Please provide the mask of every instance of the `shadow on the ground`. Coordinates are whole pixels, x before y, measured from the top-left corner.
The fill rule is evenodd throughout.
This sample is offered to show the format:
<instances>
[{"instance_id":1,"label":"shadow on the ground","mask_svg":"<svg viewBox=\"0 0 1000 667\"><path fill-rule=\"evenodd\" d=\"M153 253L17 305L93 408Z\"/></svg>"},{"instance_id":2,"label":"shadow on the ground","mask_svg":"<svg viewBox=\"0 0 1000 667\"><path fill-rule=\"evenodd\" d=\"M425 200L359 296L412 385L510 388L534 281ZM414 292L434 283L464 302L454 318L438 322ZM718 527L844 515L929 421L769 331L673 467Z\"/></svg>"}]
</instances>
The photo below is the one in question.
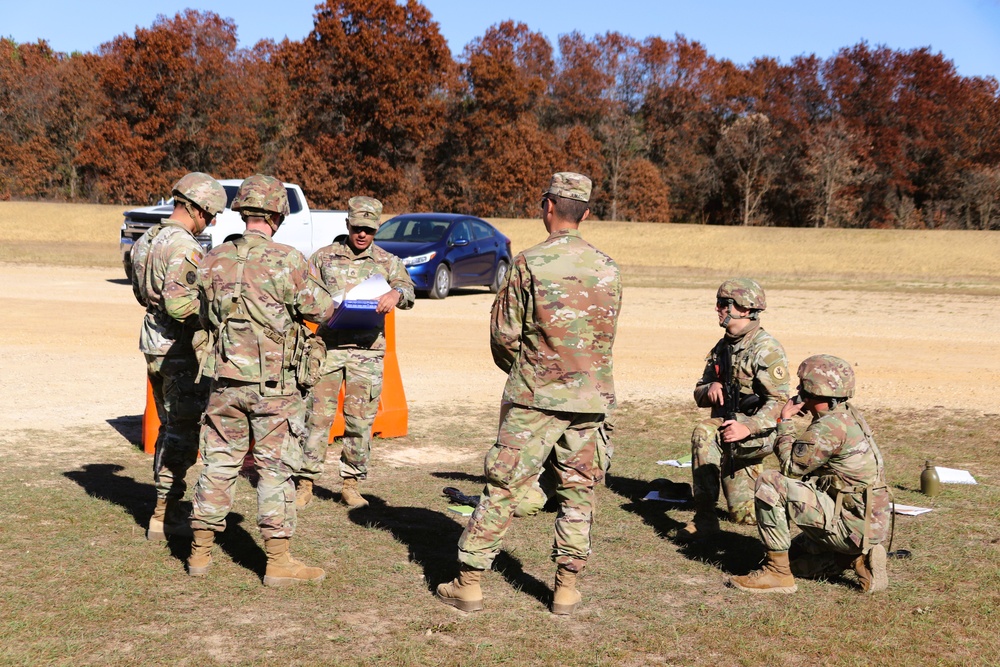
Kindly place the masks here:
<instances>
[{"instance_id":1,"label":"shadow on the ground","mask_svg":"<svg viewBox=\"0 0 1000 667\"><path fill-rule=\"evenodd\" d=\"M83 465L82 469L63 472L64 476L77 484L91 497L111 503L124 509L138 526L146 530L156 502L156 493L153 484L139 482L130 477L118 474L125 468L118 464L95 463ZM227 517L227 528L221 535L217 535L217 544L234 562L263 577L266 566L266 556L251 534L240 525L245 519L240 513L230 513ZM190 554L191 539L187 537L168 536L167 544L172 556L184 564ZM181 512L189 515L192 503L185 501L180 504Z\"/></svg>"},{"instance_id":2,"label":"shadow on the ground","mask_svg":"<svg viewBox=\"0 0 1000 667\"><path fill-rule=\"evenodd\" d=\"M106 283L107 282L112 284L121 285L131 285L130 279L126 278L111 278L113 279L107 279Z\"/></svg>"},{"instance_id":3,"label":"shadow on the ground","mask_svg":"<svg viewBox=\"0 0 1000 667\"><path fill-rule=\"evenodd\" d=\"M434 477L441 479L460 481L464 481L477 484L480 488L486 484L486 478L482 475L477 475L456 471L447 471L445 472L439 471L429 473Z\"/></svg>"},{"instance_id":4,"label":"shadow on the ground","mask_svg":"<svg viewBox=\"0 0 1000 667\"><path fill-rule=\"evenodd\" d=\"M370 506L351 510L348 514L351 521L360 526L388 531L394 538L407 546L410 560L423 568L425 582L430 592L436 591L437 584L448 582L458 574L457 545L463 527L444 513L419 507L393 507L377 496L365 494ZM493 570L497 572L513 587L533 597L543 604L548 605L551 598L551 591L544 583L524 571L521 561L502 550L495 560Z\"/></svg>"},{"instance_id":5,"label":"shadow on the ground","mask_svg":"<svg viewBox=\"0 0 1000 667\"><path fill-rule=\"evenodd\" d=\"M677 531L686 524L671 517L668 512L676 508L662 502L642 499L654 487L650 481L633 479L609 474L607 485L610 490L627 501L621 505L623 509L640 517L659 537L676 545L679 552L687 558L714 564L726 574L744 574L754 569L764 556L764 547L758 538L724 530L728 523L722 522L723 529L715 535L690 542L683 542L677 539Z\"/></svg>"},{"instance_id":6,"label":"shadow on the ground","mask_svg":"<svg viewBox=\"0 0 1000 667\"><path fill-rule=\"evenodd\" d=\"M142 437L142 415L134 416L121 416L106 420L106 422L131 444L140 450L143 448Z\"/></svg>"}]
</instances>

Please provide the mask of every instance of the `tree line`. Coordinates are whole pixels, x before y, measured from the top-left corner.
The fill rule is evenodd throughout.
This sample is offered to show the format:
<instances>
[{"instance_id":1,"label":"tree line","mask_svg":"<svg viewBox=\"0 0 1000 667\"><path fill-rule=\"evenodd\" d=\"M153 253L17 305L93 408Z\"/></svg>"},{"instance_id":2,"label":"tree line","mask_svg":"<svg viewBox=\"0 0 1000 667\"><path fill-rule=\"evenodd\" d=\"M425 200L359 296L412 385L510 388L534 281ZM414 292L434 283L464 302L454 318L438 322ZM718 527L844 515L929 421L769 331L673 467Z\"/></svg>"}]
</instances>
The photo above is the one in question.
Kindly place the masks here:
<instances>
[{"instance_id":1,"label":"tree line","mask_svg":"<svg viewBox=\"0 0 1000 667\"><path fill-rule=\"evenodd\" d=\"M996 78L960 77L951 61L927 48L900 51L861 42L825 59L805 54L786 64L764 56L742 67L710 55L703 46L680 35L639 40L614 32L588 38L576 32L560 36L556 46L523 23L508 21L492 26L454 58L429 10L416 0L329 0L317 7L312 31L300 41L263 41L248 49L237 48L237 25L213 13L187 10L104 44L94 53L55 53L44 40L24 44L0 38L0 199L50 199L132 204L156 202L185 171L201 170L221 178L264 172L301 185L315 206L342 208L353 194L379 197L388 211L443 210L486 216L535 216L541 188L554 170L577 170L594 178L593 214L600 219L745 225L987 229L1000 227L1000 95Z\"/></svg>"}]
</instances>

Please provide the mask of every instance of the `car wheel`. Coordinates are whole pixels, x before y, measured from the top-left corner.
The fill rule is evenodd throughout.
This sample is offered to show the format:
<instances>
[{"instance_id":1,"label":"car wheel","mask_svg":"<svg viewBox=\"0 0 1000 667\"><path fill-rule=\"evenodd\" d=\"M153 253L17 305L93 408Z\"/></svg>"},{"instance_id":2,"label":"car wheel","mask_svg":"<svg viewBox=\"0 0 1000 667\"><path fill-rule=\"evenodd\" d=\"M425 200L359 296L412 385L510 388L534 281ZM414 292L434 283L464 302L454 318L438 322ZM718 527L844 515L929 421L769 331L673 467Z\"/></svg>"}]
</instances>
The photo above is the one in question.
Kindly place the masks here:
<instances>
[{"instance_id":1,"label":"car wheel","mask_svg":"<svg viewBox=\"0 0 1000 667\"><path fill-rule=\"evenodd\" d=\"M504 260L502 260L498 263L494 279L489 288L492 293L497 293L505 281L508 270L508 263Z\"/></svg>"},{"instance_id":2,"label":"car wheel","mask_svg":"<svg viewBox=\"0 0 1000 667\"><path fill-rule=\"evenodd\" d=\"M132 267L131 262L124 262L123 266L126 277L131 283L132 277Z\"/></svg>"},{"instance_id":3,"label":"car wheel","mask_svg":"<svg viewBox=\"0 0 1000 667\"><path fill-rule=\"evenodd\" d=\"M451 276L450 271L446 265L440 263L435 272L432 287L428 294L431 299L443 299L448 295L451 285Z\"/></svg>"}]
</instances>

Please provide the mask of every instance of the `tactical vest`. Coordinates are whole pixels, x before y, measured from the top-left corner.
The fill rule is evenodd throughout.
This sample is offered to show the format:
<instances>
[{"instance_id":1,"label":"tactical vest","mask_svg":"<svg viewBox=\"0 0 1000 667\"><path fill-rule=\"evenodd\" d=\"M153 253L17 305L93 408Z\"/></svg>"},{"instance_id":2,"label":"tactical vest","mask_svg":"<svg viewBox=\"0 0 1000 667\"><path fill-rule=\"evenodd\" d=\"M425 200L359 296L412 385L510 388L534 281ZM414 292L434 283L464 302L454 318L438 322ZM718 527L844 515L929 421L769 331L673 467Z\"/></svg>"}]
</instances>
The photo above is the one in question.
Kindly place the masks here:
<instances>
[{"instance_id":1,"label":"tactical vest","mask_svg":"<svg viewBox=\"0 0 1000 667\"><path fill-rule=\"evenodd\" d=\"M233 242L238 252L234 291L220 322L215 337L215 365L213 377L259 383L260 396L286 396L297 392L296 371L296 353L300 351L301 326L293 321L289 331L276 331L267 324L256 321L246 303L246 297L243 292L243 275L250 250L266 242L264 238L254 235L241 237Z\"/></svg>"},{"instance_id":2,"label":"tactical vest","mask_svg":"<svg viewBox=\"0 0 1000 667\"><path fill-rule=\"evenodd\" d=\"M870 541L872 537L872 512L876 499L882 496L888 496L888 501L891 505L891 493L886 482L884 463L880 450L874 440L872 431L862 416L848 401L845 405L848 412L859 425L876 461L877 477L870 485L851 485L836 474L820 475L815 478L817 488L826 493L835 501L835 510L833 514L826 517L826 530L832 531L834 523L839 520L844 510L863 513L864 523L862 550L866 553L870 547Z\"/></svg>"}]
</instances>

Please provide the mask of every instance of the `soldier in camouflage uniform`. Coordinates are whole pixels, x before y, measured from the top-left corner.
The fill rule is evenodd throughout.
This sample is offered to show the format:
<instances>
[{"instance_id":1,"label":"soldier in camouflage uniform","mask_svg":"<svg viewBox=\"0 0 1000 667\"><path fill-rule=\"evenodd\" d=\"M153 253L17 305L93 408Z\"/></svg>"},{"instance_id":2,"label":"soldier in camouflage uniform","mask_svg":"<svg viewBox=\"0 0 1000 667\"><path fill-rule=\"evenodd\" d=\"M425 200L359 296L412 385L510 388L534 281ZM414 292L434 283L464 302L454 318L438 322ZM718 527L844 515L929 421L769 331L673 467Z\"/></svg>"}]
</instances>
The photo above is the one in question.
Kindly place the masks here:
<instances>
[{"instance_id":1,"label":"soldier in camouflage uniform","mask_svg":"<svg viewBox=\"0 0 1000 667\"><path fill-rule=\"evenodd\" d=\"M198 366L192 340L196 333L204 335L198 322L199 302L195 273L204 251L195 238L226 207L226 193L218 182L206 174L196 172L185 175L173 186L174 209L169 218L149 229L133 246L131 253L133 291L138 302L147 309L140 334L140 350L144 353L160 426L155 447L153 474L157 497L156 505L147 530L148 540L163 540L168 535L190 535L190 526L186 515L178 508L186 490L185 475L197 458L199 422L207 401L208 383L195 382Z\"/></svg>"},{"instance_id":2,"label":"soldier in camouflage uniform","mask_svg":"<svg viewBox=\"0 0 1000 667\"><path fill-rule=\"evenodd\" d=\"M322 473L332 425L336 415L340 386L345 383L344 415L345 430L336 442L341 446L340 475L343 480L341 500L350 508L362 507L368 504L359 492L359 481L367 478L371 447L372 425L376 415L381 392L386 342L384 324L372 329L331 329L324 326L317 331L328 348L322 376L311 392L307 439L303 448L304 467L299 471L297 505L302 508L312 500L314 480ZM409 309L414 305L414 286L400 258L374 245L373 236L380 223L382 204L375 198L357 196L348 201L348 234L315 252L309 263L332 294L348 291L370 277L377 275L385 277L391 289L380 298L376 311L385 314L394 308Z\"/></svg>"},{"instance_id":3,"label":"soldier in camouflage uniform","mask_svg":"<svg viewBox=\"0 0 1000 667\"><path fill-rule=\"evenodd\" d=\"M231 208L240 212L247 226L244 236L216 247L204 257L198 272L202 322L215 336L205 372L213 381L201 432L201 454L205 466L195 488L192 517L194 540L188 564L191 576L204 576L209 569L215 532L223 532L233 500L233 488L253 436L253 458L257 471L258 524L265 542L267 562L264 584L272 587L322 579L326 573L320 568L308 567L291 557L288 546L295 529L295 489L291 474L301 466L301 439L305 433L305 402L296 381L296 353L303 320L324 321L334 312L330 294L309 271L307 260L299 251L271 240L289 210L284 185L272 177L255 174L242 183Z\"/></svg>"},{"instance_id":4,"label":"soldier in camouflage uniform","mask_svg":"<svg viewBox=\"0 0 1000 667\"><path fill-rule=\"evenodd\" d=\"M582 239L577 227L588 216L591 181L581 174L556 173L542 199L542 219L550 236L543 242L517 255L492 307L491 346L495 363L508 374L503 399L511 404L502 417L496 444L487 453L484 465L487 483L480 501L459 541L460 574L454 581L437 586L437 595L443 602L468 612L482 609L481 572L490 569L517 508L548 461L557 476L556 493L562 503L556 519L552 557L557 565L552 611L557 614L572 614L582 599L576 588L577 575L584 570L591 550L590 532L594 509L594 486L603 480L607 457L601 426L606 414L615 402L612 355L622 292L619 269L611 258Z\"/></svg>"},{"instance_id":5,"label":"soldier in camouflage uniform","mask_svg":"<svg viewBox=\"0 0 1000 667\"><path fill-rule=\"evenodd\" d=\"M849 568L856 572L863 592L873 593L888 588L885 546L890 528L891 508L882 455L862 414L848 401L854 395L855 375L845 360L826 354L807 358L798 368L800 383L796 399L789 400L780 411L776 452L781 471L766 471L756 481L755 501L758 530L768 552L764 568L744 576L731 577L729 584L744 591L792 593L797 589L793 576L834 576ZM812 421L804 433L797 438L791 418L802 410L810 412ZM790 539L790 523L796 524L802 531L794 540Z\"/></svg>"},{"instance_id":6,"label":"soldier in camouflage uniform","mask_svg":"<svg viewBox=\"0 0 1000 667\"><path fill-rule=\"evenodd\" d=\"M682 540L702 538L718 532L719 526L716 508L721 484L727 502L729 519L737 523L754 524L753 483L763 469L762 460L773 451L777 416L789 395L790 387L786 356L781 344L760 326L759 314L766 309L765 293L759 284L749 279L732 279L724 282L717 291L716 311L721 325L727 332L708 355L703 373L694 390L694 397L698 406L712 408L711 418L700 422L692 432L692 469L695 516L677 535ZM733 405L726 405L727 384Z\"/></svg>"}]
</instances>

